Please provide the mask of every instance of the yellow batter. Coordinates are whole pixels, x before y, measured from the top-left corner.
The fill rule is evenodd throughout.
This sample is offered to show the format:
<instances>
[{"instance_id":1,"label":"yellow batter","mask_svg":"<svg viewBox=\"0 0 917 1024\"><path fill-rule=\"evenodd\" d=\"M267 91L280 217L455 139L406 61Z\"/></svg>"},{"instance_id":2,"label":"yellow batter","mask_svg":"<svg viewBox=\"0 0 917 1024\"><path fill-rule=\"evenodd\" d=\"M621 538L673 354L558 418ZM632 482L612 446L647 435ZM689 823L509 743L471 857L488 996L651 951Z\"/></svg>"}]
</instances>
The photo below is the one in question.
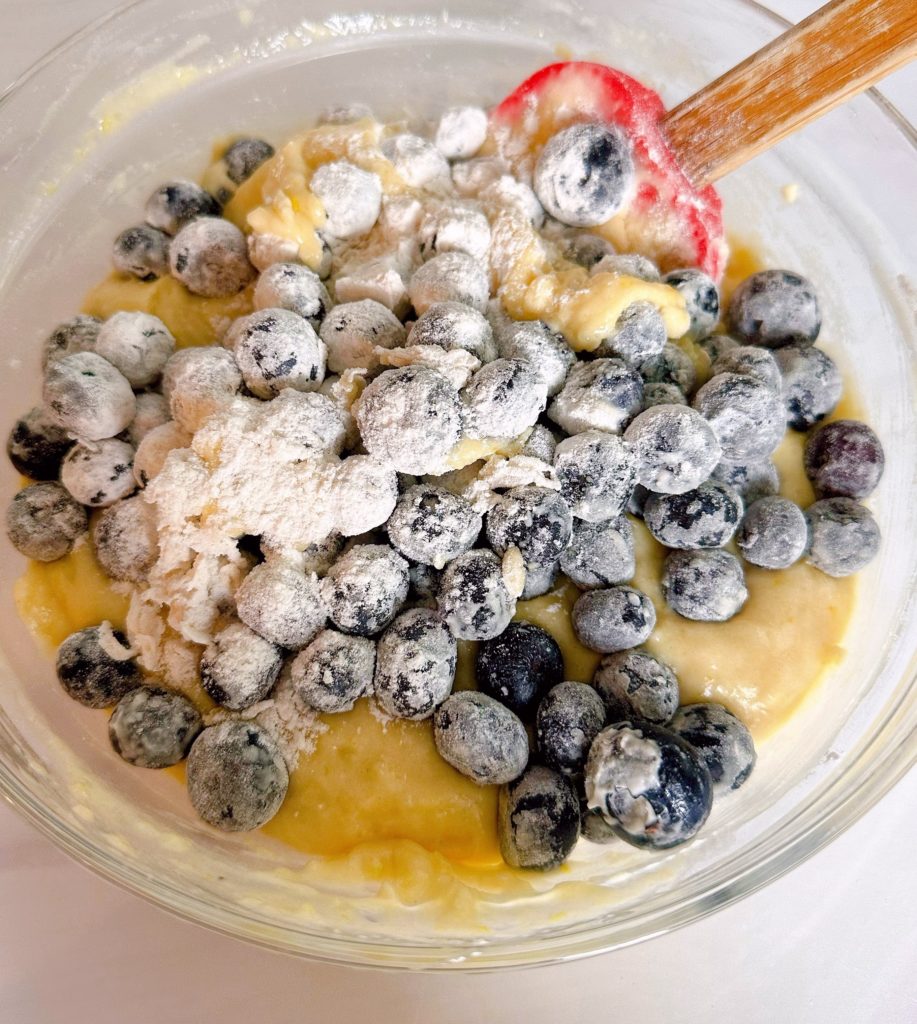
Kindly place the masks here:
<instances>
[{"instance_id":1,"label":"yellow batter","mask_svg":"<svg viewBox=\"0 0 917 1024\"><path fill-rule=\"evenodd\" d=\"M381 721L365 699L349 713L322 716L326 730L292 773L286 802L263 831L307 853L329 856L329 865L351 877L386 881L405 902L423 901L459 885L463 870L487 871L508 892L515 874L501 864L496 839L496 787L479 787L446 764L434 749L431 722ZM759 741L781 725L815 688L824 671L843 656L842 640L853 608L854 579L834 580L803 564L777 573L746 566L749 601L737 617L721 624L690 622L670 612L662 599L659 583L663 550L635 520L638 560L636 584L653 599L659 620L647 647L677 670L683 703L716 699L738 713ZM292 141L242 185L225 213L240 226L296 239L303 261L315 265L320 254L315 230L325 215L307 188L312 166L340 155L382 175L386 193L408 191L392 172L360 149L377 129L368 124L358 130L327 128ZM523 257L508 276L504 296L515 315L546 318L571 335L577 348L592 348L610 313L644 296L661 306L673 337L685 330L683 302L673 289L627 278L586 277L568 266L550 268ZM128 604L97 567L89 544L56 563L31 563L15 589L20 613L34 633L53 649L71 632L106 619L122 628ZM120 310L146 310L164 321L181 346L216 344L231 319L251 311L251 288L226 300L195 297L169 276L148 284L113 274L87 294L83 311L105 318ZM519 605L517 617L543 626L561 643L568 679L590 681L600 657L582 647L573 635L568 613L580 591L564 580L552 593ZM802 436L789 434L776 456L785 494L805 506L814 498L802 470ZM724 292L757 267L747 250L737 247L724 284ZM458 688L473 685L474 644L461 643ZM700 350L684 342L703 378L710 365ZM852 415L843 403L835 415ZM183 778L183 765L168 771ZM560 301L561 283L568 297Z\"/></svg>"}]
</instances>

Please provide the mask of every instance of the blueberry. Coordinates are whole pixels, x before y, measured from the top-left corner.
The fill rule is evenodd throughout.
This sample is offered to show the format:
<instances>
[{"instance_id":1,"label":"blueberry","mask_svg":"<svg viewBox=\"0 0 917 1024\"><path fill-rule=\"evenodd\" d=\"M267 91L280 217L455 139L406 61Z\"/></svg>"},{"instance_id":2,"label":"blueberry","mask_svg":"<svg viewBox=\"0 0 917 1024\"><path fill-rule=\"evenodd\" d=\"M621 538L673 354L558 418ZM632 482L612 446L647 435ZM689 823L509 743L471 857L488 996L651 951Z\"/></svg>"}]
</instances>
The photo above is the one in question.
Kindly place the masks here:
<instances>
[{"instance_id":1,"label":"blueberry","mask_svg":"<svg viewBox=\"0 0 917 1024\"><path fill-rule=\"evenodd\" d=\"M51 562L63 557L72 550L78 537L86 532L88 526L87 511L57 482L47 481L30 485L17 492L7 509L6 526L8 537L15 548L26 557L43 562Z\"/></svg>"},{"instance_id":2,"label":"blueberry","mask_svg":"<svg viewBox=\"0 0 917 1024\"><path fill-rule=\"evenodd\" d=\"M128 228L120 233L114 241L112 253L112 261L115 268L122 273L129 274L143 281L152 281L169 273L169 237L163 232L144 224Z\"/></svg>"},{"instance_id":3,"label":"blueberry","mask_svg":"<svg viewBox=\"0 0 917 1024\"><path fill-rule=\"evenodd\" d=\"M245 384L253 394L262 399L271 399L288 387L301 392L316 391L324 379L326 353L325 346L307 320L295 313L281 309L263 309L250 315L234 346L234 354Z\"/></svg>"},{"instance_id":4,"label":"blueberry","mask_svg":"<svg viewBox=\"0 0 917 1024\"><path fill-rule=\"evenodd\" d=\"M353 409L364 445L370 454L387 463L400 472L419 474L441 471L449 453L461 437L465 413L460 395L448 379L440 373L423 366L410 366L383 372L367 386Z\"/></svg>"},{"instance_id":5,"label":"blueberry","mask_svg":"<svg viewBox=\"0 0 917 1024\"><path fill-rule=\"evenodd\" d=\"M720 309L720 300L716 283L707 275L698 269L685 268L672 271L664 275L663 282L676 289L684 300L686 310L690 318L690 325L686 336L692 339L703 338L711 334L719 319Z\"/></svg>"},{"instance_id":6,"label":"blueberry","mask_svg":"<svg viewBox=\"0 0 917 1024\"><path fill-rule=\"evenodd\" d=\"M854 500L843 496L818 500L804 511L809 530L809 543L806 555L807 561L828 575L835 577L843 577L863 569L877 554L880 543L880 530L869 510Z\"/></svg>"},{"instance_id":7,"label":"blueberry","mask_svg":"<svg viewBox=\"0 0 917 1024\"><path fill-rule=\"evenodd\" d=\"M461 350L468 351L483 363L491 362L497 355L492 327L483 314L469 306L454 302L444 302L431 305L416 321L409 332L408 345L433 345L448 351Z\"/></svg>"},{"instance_id":8,"label":"blueberry","mask_svg":"<svg viewBox=\"0 0 917 1024\"><path fill-rule=\"evenodd\" d=\"M195 183L183 180L176 180L160 187L146 200L145 217L149 225L169 235L176 235L183 226L200 217L218 217L222 209L216 199Z\"/></svg>"},{"instance_id":9,"label":"blueberry","mask_svg":"<svg viewBox=\"0 0 917 1024\"><path fill-rule=\"evenodd\" d=\"M756 751L750 731L738 718L721 705L713 703L701 703L681 707L670 724L671 730L690 745L700 757L711 775L714 796L739 788L748 778L756 762Z\"/></svg>"},{"instance_id":10,"label":"blueberry","mask_svg":"<svg viewBox=\"0 0 917 1024\"><path fill-rule=\"evenodd\" d=\"M737 558L726 550L673 551L665 560L661 583L664 597L669 606L682 617L698 621L725 621L733 617L745 603L748 594L741 565Z\"/></svg>"},{"instance_id":11,"label":"blueberry","mask_svg":"<svg viewBox=\"0 0 917 1024\"><path fill-rule=\"evenodd\" d=\"M399 499L386 527L393 546L408 559L440 569L473 546L482 528L482 517L466 499L431 484L417 484L406 489Z\"/></svg>"},{"instance_id":12,"label":"blueberry","mask_svg":"<svg viewBox=\"0 0 917 1024\"><path fill-rule=\"evenodd\" d=\"M776 393L780 393L783 385L781 371L773 353L766 349L750 345L741 345L733 348L719 356L712 366L711 375L716 376L723 373L732 373L750 376L764 383Z\"/></svg>"},{"instance_id":13,"label":"blueberry","mask_svg":"<svg viewBox=\"0 0 917 1024\"><path fill-rule=\"evenodd\" d=\"M409 568L410 584L409 597L421 605L435 607L441 583L442 572L429 565L422 563L412 563Z\"/></svg>"},{"instance_id":14,"label":"blueberry","mask_svg":"<svg viewBox=\"0 0 917 1024\"><path fill-rule=\"evenodd\" d=\"M569 856L577 841L580 825L579 802L573 784L565 776L544 766L538 765L528 768L522 776L500 790L498 802L498 831L501 853L506 863L511 867L541 870L549 870L558 866Z\"/></svg>"},{"instance_id":15,"label":"blueberry","mask_svg":"<svg viewBox=\"0 0 917 1024\"><path fill-rule=\"evenodd\" d=\"M17 471L37 481L57 480L62 460L74 443L73 438L50 418L43 407L39 406L32 409L16 421L8 437L7 452L11 462Z\"/></svg>"},{"instance_id":16,"label":"blueberry","mask_svg":"<svg viewBox=\"0 0 917 1024\"><path fill-rule=\"evenodd\" d=\"M44 342L42 353L42 366L45 370L50 364L63 357L77 353L91 350L99 331L102 322L99 318L82 314L78 314L56 326Z\"/></svg>"},{"instance_id":17,"label":"blueberry","mask_svg":"<svg viewBox=\"0 0 917 1024\"><path fill-rule=\"evenodd\" d=\"M640 484L636 484L627 503L626 508L627 513L637 518L642 520L643 516L643 512L646 501L652 492Z\"/></svg>"},{"instance_id":18,"label":"blueberry","mask_svg":"<svg viewBox=\"0 0 917 1024\"><path fill-rule=\"evenodd\" d=\"M533 186L536 194L547 212L561 222L574 227L592 227L605 223L621 208L632 190L635 174L630 144L625 134L613 126L589 122L571 125L552 136L541 150L535 167Z\"/></svg>"},{"instance_id":19,"label":"blueberry","mask_svg":"<svg viewBox=\"0 0 917 1024\"><path fill-rule=\"evenodd\" d=\"M236 185L240 185L253 174L258 167L274 155L275 150L270 144L263 140L255 138L241 138L232 143L224 153L222 158L226 167L227 176Z\"/></svg>"},{"instance_id":20,"label":"blueberry","mask_svg":"<svg viewBox=\"0 0 917 1024\"><path fill-rule=\"evenodd\" d=\"M534 425L547 402L547 389L533 367L525 360L499 358L487 364L474 374L461 393L467 408L470 433L479 438L513 438Z\"/></svg>"},{"instance_id":21,"label":"blueberry","mask_svg":"<svg viewBox=\"0 0 917 1024\"><path fill-rule=\"evenodd\" d=\"M620 359L602 358L579 362L570 370L562 389L549 406L547 416L570 435L590 430L599 430L619 434L643 407L643 383L639 373L628 368Z\"/></svg>"},{"instance_id":22,"label":"blueberry","mask_svg":"<svg viewBox=\"0 0 917 1024\"><path fill-rule=\"evenodd\" d=\"M515 598L510 592L505 579L501 561L492 551L472 550L461 555L448 564L443 573L438 599L439 611L452 632L458 639L473 640L489 640L500 635L507 628L515 610Z\"/></svg>"},{"instance_id":23,"label":"blueberry","mask_svg":"<svg viewBox=\"0 0 917 1024\"><path fill-rule=\"evenodd\" d=\"M341 633L331 629L325 629L293 660L291 668L292 685L297 696L306 705L324 713L339 713L352 709L356 701L370 691L376 660L376 643L370 639Z\"/></svg>"},{"instance_id":24,"label":"blueberry","mask_svg":"<svg viewBox=\"0 0 917 1024\"><path fill-rule=\"evenodd\" d=\"M116 753L132 765L154 769L168 767L184 759L202 727L201 714L184 696L158 688L138 687L121 698L110 717L108 725L109 739Z\"/></svg>"},{"instance_id":25,"label":"blueberry","mask_svg":"<svg viewBox=\"0 0 917 1024\"><path fill-rule=\"evenodd\" d=\"M490 294L490 278L485 264L464 252L452 251L437 255L420 266L411 276L408 291L412 304L417 314L421 315L434 304L442 302L458 302L484 313Z\"/></svg>"},{"instance_id":26,"label":"blueberry","mask_svg":"<svg viewBox=\"0 0 917 1024\"><path fill-rule=\"evenodd\" d=\"M478 647L475 666L476 682L479 690L504 704L523 719L530 719L543 696L564 678L564 663L560 647L551 635L536 625L523 622L512 622L500 636L482 643Z\"/></svg>"},{"instance_id":27,"label":"blueberry","mask_svg":"<svg viewBox=\"0 0 917 1024\"><path fill-rule=\"evenodd\" d=\"M457 660L457 643L446 625L435 611L417 607L400 614L379 638L373 686L376 700L385 712L394 717L415 720L427 719L449 695L453 685Z\"/></svg>"},{"instance_id":28,"label":"blueberry","mask_svg":"<svg viewBox=\"0 0 917 1024\"><path fill-rule=\"evenodd\" d=\"M65 639L58 649L56 665L57 676L61 685L71 698L90 708L104 708L113 705L132 689L142 685L143 678L124 636L120 631L114 630L107 622L98 626L88 627L72 634Z\"/></svg>"},{"instance_id":29,"label":"blueberry","mask_svg":"<svg viewBox=\"0 0 917 1024\"><path fill-rule=\"evenodd\" d=\"M205 822L225 831L247 831L261 827L277 813L285 798L289 782L289 774L276 741L270 733L255 723L239 720L227 720L203 730L193 744L187 760L187 781L189 797L194 809Z\"/></svg>"},{"instance_id":30,"label":"blueberry","mask_svg":"<svg viewBox=\"0 0 917 1024\"><path fill-rule=\"evenodd\" d=\"M670 667L643 650L626 650L604 656L595 674L593 685L603 701L609 723L625 721L647 722L656 725L664 725L671 720L679 705L679 685L676 675Z\"/></svg>"},{"instance_id":31,"label":"blueberry","mask_svg":"<svg viewBox=\"0 0 917 1024\"><path fill-rule=\"evenodd\" d=\"M649 282L656 283L662 279L657 266L645 256L635 253L605 255L593 268L593 273L609 273L632 277Z\"/></svg>"},{"instance_id":32,"label":"blueberry","mask_svg":"<svg viewBox=\"0 0 917 1024\"><path fill-rule=\"evenodd\" d=\"M739 342L727 334L712 334L707 337L694 340L695 347L705 353L711 366L724 354L739 346Z\"/></svg>"},{"instance_id":33,"label":"blueberry","mask_svg":"<svg viewBox=\"0 0 917 1024\"><path fill-rule=\"evenodd\" d=\"M617 833L601 811L589 808L584 793L580 798L580 833L582 838L594 844L605 845L621 841Z\"/></svg>"},{"instance_id":34,"label":"blueberry","mask_svg":"<svg viewBox=\"0 0 917 1024\"><path fill-rule=\"evenodd\" d=\"M865 423L852 420L838 420L818 428L807 440L804 457L805 470L819 498L842 497L861 499L871 494L881 480L885 463L884 451L878 437Z\"/></svg>"},{"instance_id":35,"label":"blueberry","mask_svg":"<svg viewBox=\"0 0 917 1024\"><path fill-rule=\"evenodd\" d=\"M283 309L298 315L307 321L313 329L317 331L332 305L328 292L318 275L308 268L298 264L280 262L268 267L259 277L253 293L253 302L256 310Z\"/></svg>"},{"instance_id":36,"label":"blueberry","mask_svg":"<svg viewBox=\"0 0 917 1024\"><path fill-rule=\"evenodd\" d=\"M184 225L172 241L170 248L170 273L191 292L204 297L227 297L237 294L255 277L255 271L249 260L245 237L238 227L228 221L215 217L200 217Z\"/></svg>"},{"instance_id":37,"label":"blueberry","mask_svg":"<svg viewBox=\"0 0 917 1024\"><path fill-rule=\"evenodd\" d=\"M693 490L679 494L650 494L644 504L643 513L644 522L651 533L660 543L670 548L690 550L701 548L717 548L726 543L735 533L743 512L743 500L729 485L709 479Z\"/></svg>"},{"instance_id":38,"label":"blueberry","mask_svg":"<svg viewBox=\"0 0 917 1024\"><path fill-rule=\"evenodd\" d=\"M655 609L647 594L628 586L616 586L611 588L588 591L579 597L573 608L571 617L574 631L580 643L592 650L602 653L611 653L637 646L647 640L655 625L656 619Z\"/></svg>"},{"instance_id":39,"label":"blueberry","mask_svg":"<svg viewBox=\"0 0 917 1024\"><path fill-rule=\"evenodd\" d=\"M404 326L392 312L380 303L369 298L356 302L341 303L331 308L321 325L320 336L327 349L327 368L334 373L342 373L351 367L368 366L377 346L388 349L402 347L405 343L406 334Z\"/></svg>"},{"instance_id":40,"label":"blueberry","mask_svg":"<svg viewBox=\"0 0 917 1024\"><path fill-rule=\"evenodd\" d=\"M746 507L760 498L777 494L780 485L779 476L775 465L769 457L761 460L747 463L735 463L724 460L715 467L711 475L712 480L717 480L730 486L738 493L745 503Z\"/></svg>"},{"instance_id":41,"label":"blueberry","mask_svg":"<svg viewBox=\"0 0 917 1024\"><path fill-rule=\"evenodd\" d=\"M546 765L566 775L578 775L582 773L592 741L605 724L605 709L601 698L592 687L579 682L565 681L552 688L544 697L538 707L536 719L536 738L538 753Z\"/></svg>"},{"instance_id":42,"label":"blueberry","mask_svg":"<svg viewBox=\"0 0 917 1024\"><path fill-rule=\"evenodd\" d=\"M112 438L92 444L78 443L72 448L63 461L61 469L61 482L73 498L85 505L100 508L104 508L129 495L137 488L133 470L134 449L128 443Z\"/></svg>"},{"instance_id":43,"label":"blueberry","mask_svg":"<svg viewBox=\"0 0 917 1024\"><path fill-rule=\"evenodd\" d=\"M99 565L112 580L135 583L146 583L149 573L159 554L158 535L155 508L140 495L118 501L107 508L94 518L91 534L94 551Z\"/></svg>"},{"instance_id":44,"label":"blueberry","mask_svg":"<svg viewBox=\"0 0 917 1024\"><path fill-rule=\"evenodd\" d=\"M61 428L84 440L95 441L114 437L132 422L136 409L136 400L128 380L107 360L93 352L84 351L61 357L49 364L44 383L42 397L48 417Z\"/></svg>"},{"instance_id":45,"label":"blueberry","mask_svg":"<svg viewBox=\"0 0 917 1024\"><path fill-rule=\"evenodd\" d=\"M382 544L358 544L353 547L333 565L321 584L322 596L333 624L343 632L365 636L370 636L382 630L392 621L406 599L409 585L408 562L389 546Z\"/></svg>"},{"instance_id":46,"label":"blueberry","mask_svg":"<svg viewBox=\"0 0 917 1024\"><path fill-rule=\"evenodd\" d=\"M561 237L560 243L561 253L564 258L587 269L594 267L603 257L615 255L614 248L607 240L596 234L585 231L570 230L565 232Z\"/></svg>"},{"instance_id":47,"label":"blueberry","mask_svg":"<svg viewBox=\"0 0 917 1024\"><path fill-rule=\"evenodd\" d=\"M677 405L660 405L648 409L635 418L626 431L624 437L636 454L636 474L638 482L651 491L674 494L691 490L707 479L714 467L720 459L721 449L713 430L703 417L693 409Z\"/></svg>"},{"instance_id":48,"label":"blueberry","mask_svg":"<svg viewBox=\"0 0 917 1024\"><path fill-rule=\"evenodd\" d=\"M201 659L200 670L202 687L215 702L233 711L243 710L267 698L273 689L279 675L283 660L281 648L260 636L241 622L230 624L215 634L212 641L205 649Z\"/></svg>"},{"instance_id":49,"label":"blueberry","mask_svg":"<svg viewBox=\"0 0 917 1024\"><path fill-rule=\"evenodd\" d=\"M775 358L781 371L783 383L782 390L786 411L787 422L793 429L801 431L807 430L834 410L842 394L843 382L837 366L822 350L812 346L788 345L775 352Z\"/></svg>"},{"instance_id":50,"label":"blueberry","mask_svg":"<svg viewBox=\"0 0 917 1024\"><path fill-rule=\"evenodd\" d=\"M790 500L776 495L762 498L750 505L745 514L736 538L737 545L742 555L750 563L767 569L784 569L795 563L804 553L808 540L808 530L805 517L801 509Z\"/></svg>"},{"instance_id":51,"label":"blueberry","mask_svg":"<svg viewBox=\"0 0 917 1024\"><path fill-rule=\"evenodd\" d=\"M712 805L712 781L708 770L699 754L682 739L667 729L649 724L620 723L604 729L593 743L586 766L585 781L588 806L601 812L609 826L630 845L660 850L672 848L691 839L706 821Z\"/></svg>"},{"instance_id":52,"label":"blueberry","mask_svg":"<svg viewBox=\"0 0 917 1024\"><path fill-rule=\"evenodd\" d=\"M677 386L686 396L694 391L696 380L696 369L689 355L678 346L667 342L659 354L642 362L639 367L639 371L646 384L668 384Z\"/></svg>"},{"instance_id":53,"label":"blueberry","mask_svg":"<svg viewBox=\"0 0 917 1024\"><path fill-rule=\"evenodd\" d=\"M486 515L486 533L488 541L495 552L502 557L510 547L518 548L523 558L527 572L526 587L521 596L524 600L537 596L528 579L528 574L540 574L555 564L570 541L573 522L569 507L563 497L556 491L534 485L514 488L504 493Z\"/></svg>"},{"instance_id":54,"label":"blueberry","mask_svg":"<svg viewBox=\"0 0 917 1024\"><path fill-rule=\"evenodd\" d=\"M152 385L159 380L166 365L176 348L176 341L162 320L148 313L134 311L115 313L102 324L92 350L107 360L121 372L134 389L141 389Z\"/></svg>"},{"instance_id":55,"label":"blueberry","mask_svg":"<svg viewBox=\"0 0 917 1024\"><path fill-rule=\"evenodd\" d=\"M244 579L235 594L237 614L244 624L270 642L286 649L299 650L311 641L325 625L326 613L317 578L282 563L263 563L254 567Z\"/></svg>"},{"instance_id":56,"label":"blueberry","mask_svg":"<svg viewBox=\"0 0 917 1024\"><path fill-rule=\"evenodd\" d=\"M543 321L512 321L500 310L492 308L487 312L493 326L496 347L500 358L521 360L528 363L546 387L548 397L554 396L561 390L571 367L576 363L576 356L562 335L548 327Z\"/></svg>"},{"instance_id":57,"label":"blueberry","mask_svg":"<svg viewBox=\"0 0 917 1024\"><path fill-rule=\"evenodd\" d=\"M617 356L630 366L639 366L647 360L658 357L666 345L667 333L664 321L658 308L650 302L640 300L630 304L621 312L611 333L603 339L595 352L598 356Z\"/></svg>"},{"instance_id":58,"label":"blueberry","mask_svg":"<svg viewBox=\"0 0 917 1024\"><path fill-rule=\"evenodd\" d=\"M632 578L636 568L634 539L631 525L625 516L619 516L600 523L589 523L579 520L575 521L570 543L560 556L560 570L582 589L594 589L626 582Z\"/></svg>"},{"instance_id":59,"label":"blueberry","mask_svg":"<svg viewBox=\"0 0 917 1024\"><path fill-rule=\"evenodd\" d=\"M621 514L633 490L637 468L637 458L634 447L625 440L602 431L589 430L558 443L554 457L554 468L561 486L561 493L576 518L592 522L601 522Z\"/></svg>"},{"instance_id":60,"label":"blueberry","mask_svg":"<svg viewBox=\"0 0 917 1024\"><path fill-rule=\"evenodd\" d=\"M314 172L309 183L310 190L321 202L325 215L323 230L330 236L337 239L347 239L367 234L376 222L381 211L382 188L379 176L373 172L364 170L345 160L337 160L321 164ZM399 283L399 291L403 290L403 284Z\"/></svg>"},{"instance_id":61,"label":"blueberry","mask_svg":"<svg viewBox=\"0 0 917 1024\"><path fill-rule=\"evenodd\" d=\"M529 754L528 739L524 725L517 716L504 705L483 693L467 690L452 694L436 710L433 716L434 741L440 756L461 773L482 785L499 785L516 779L525 769Z\"/></svg>"},{"instance_id":62,"label":"blueberry","mask_svg":"<svg viewBox=\"0 0 917 1024\"><path fill-rule=\"evenodd\" d=\"M532 429L522 448L521 454L525 456L538 459L549 464L553 461L557 446L557 439L552 431L547 427L541 424L536 424Z\"/></svg>"},{"instance_id":63,"label":"blueberry","mask_svg":"<svg viewBox=\"0 0 917 1024\"><path fill-rule=\"evenodd\" d=\"M708 421L720 445L723 457L732 461L752 461L769 456L779 445L784 435L786 419L782 401L778 393L758 379L747 375L727 372L711 377L698 391L693 400L693 407Z\"/></svg>"},{"instance_id":64,"label":"blueberry","mask_svg":"<svg viewBox=\"0 0 917 1024\"><path fill-rule=\"evenodd\" d=\"M729 304L729 317L732 328L750 343L771 348L778 348L791 343L811 344L817 338L821 325L821 314L814 288L808 280L799 275L785 270L773 269L752 274L735 289Z\"/></svg>"},{"instance_id":65,"label":"blueberry","mask_svg":"<svg viewBox=\"0 0 917 1024\"><path fill-rule=\"evenodd\" d=\"M660 405L688 405L687 395L674 384L662 383L644 384L644 392L642 409L646 410Z\"/></svg>"}]
</instances>

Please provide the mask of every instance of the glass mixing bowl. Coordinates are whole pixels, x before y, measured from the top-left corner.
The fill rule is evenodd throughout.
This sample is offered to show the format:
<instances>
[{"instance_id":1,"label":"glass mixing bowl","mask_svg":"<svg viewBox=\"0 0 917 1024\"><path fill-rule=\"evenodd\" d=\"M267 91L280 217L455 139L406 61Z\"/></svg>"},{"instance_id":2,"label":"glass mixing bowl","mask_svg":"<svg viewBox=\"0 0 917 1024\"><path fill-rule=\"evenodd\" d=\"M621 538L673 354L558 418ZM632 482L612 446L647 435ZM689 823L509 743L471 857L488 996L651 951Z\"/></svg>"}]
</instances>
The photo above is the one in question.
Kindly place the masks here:
<instances>
[{"instance_id":1,"label":"glass mixing bowl","mask_svg":"<svg viewBox=\"0 0 917 1024\"><path fill-rule=\"evenodd\" d=\"M866 417L885 441L889 465L875 505L885 540L880 558L861 577L859 602L844 658L786 727L761 747L759 767L742 794L721 804L698 841L675 853L654 856L608 847L571 873L536 880L545 891L512 901L483 898L490 928L476 931L454 917L392 902L368 885L344 885L288 849L256 837L216 836L195 820L175 783L157 773L128 770L108 750L103 717L69 702L54 681L51 659L33 643L15 613L11 589L24 564L7 546L0 570L1 789L13 804L61 847L105 877L183 916L253 942L313 957L376 966L472 968L533 964L609 950L688 923L764 885L817 850L868 809L905 772L915 755L915 572L917 561L914 284L908 280L905 246L917 239L917 151L913 132L877 94L858 98L722 183L728 223L737 237L754 245L771 264L801 269L815 280L826 308L823 337L860 393ZM258 2L142 0L97 21L39 62L0 102L5 201L0 216L0 284L3 427L39 397L39 342L51 325L75 311L86 288L106 272L111 236L135 220L144 198L163 177L200 174L213 138L246 130L278 140L331 104L367 100L379 116L430 114L451 101L492 103L530 72L565 52L609 62L658 87L671 105L776 35L785 25L765 8L739 0L535 2L508 16L483 0L462 0L443 13L415 0L335 2L333 13L301 0ZM17 486L13 472L3 473L4 502ZM789 205L780 189L798 184L800 201Z\"/></svg>"}]
</instances>

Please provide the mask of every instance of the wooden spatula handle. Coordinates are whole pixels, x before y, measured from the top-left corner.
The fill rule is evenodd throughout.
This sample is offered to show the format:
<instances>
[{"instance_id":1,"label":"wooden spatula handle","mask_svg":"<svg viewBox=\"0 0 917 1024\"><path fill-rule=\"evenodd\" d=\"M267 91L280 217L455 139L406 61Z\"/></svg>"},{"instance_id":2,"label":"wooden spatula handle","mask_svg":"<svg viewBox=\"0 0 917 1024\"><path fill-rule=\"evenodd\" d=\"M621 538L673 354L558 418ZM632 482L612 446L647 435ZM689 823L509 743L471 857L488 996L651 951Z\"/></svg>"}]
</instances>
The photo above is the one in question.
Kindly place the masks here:
<instances>
[{"instance_id":1,"label":"wooden spatula handle","mask_svg":"<svg viewBox=\"0 0 917 1024\"><path fill-rule=\"evenodd\" d=\"M917 56L917 0L834 0L668 113L664 122L671 146L692 182L699 186L717 180L768 147L869 86Z\"/></svg>"}]
</instances>

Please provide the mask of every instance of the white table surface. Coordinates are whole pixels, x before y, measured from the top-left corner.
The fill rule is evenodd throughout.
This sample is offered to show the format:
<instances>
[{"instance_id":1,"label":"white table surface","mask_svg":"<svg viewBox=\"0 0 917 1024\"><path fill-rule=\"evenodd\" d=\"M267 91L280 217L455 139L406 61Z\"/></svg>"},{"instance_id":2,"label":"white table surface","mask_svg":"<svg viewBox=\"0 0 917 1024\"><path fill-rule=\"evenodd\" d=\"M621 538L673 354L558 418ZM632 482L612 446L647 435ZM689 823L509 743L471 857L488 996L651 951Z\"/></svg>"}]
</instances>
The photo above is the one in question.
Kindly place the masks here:
<instances>
[{"instance_id":1,"label":"white table surface","mask_svg":"<svg viewBox=\"0 0 917 1024\"><path fill-rule=\"evenodd\" d=\"M559 967L488 976L415 976L362 972L308 963L257 949L189 925L120 891L71 862L4 805L0 805L0 1024L199 1024L279 1024L308 1021L448 1024L473 1021L567 1022L585 1020L711 1022L835 1024L915 1024L917 1015L917 775L913 773L834 844L764 891L675 934L610 955ZM0 0L0 90L36 57L92 17L113 5L105 0ZM917 69L912 68L887 82L886 91L913 121L917 121ZM796 20L816 6L808 0L785 0L772 6Z\"/></svg>"}]
</instances>

